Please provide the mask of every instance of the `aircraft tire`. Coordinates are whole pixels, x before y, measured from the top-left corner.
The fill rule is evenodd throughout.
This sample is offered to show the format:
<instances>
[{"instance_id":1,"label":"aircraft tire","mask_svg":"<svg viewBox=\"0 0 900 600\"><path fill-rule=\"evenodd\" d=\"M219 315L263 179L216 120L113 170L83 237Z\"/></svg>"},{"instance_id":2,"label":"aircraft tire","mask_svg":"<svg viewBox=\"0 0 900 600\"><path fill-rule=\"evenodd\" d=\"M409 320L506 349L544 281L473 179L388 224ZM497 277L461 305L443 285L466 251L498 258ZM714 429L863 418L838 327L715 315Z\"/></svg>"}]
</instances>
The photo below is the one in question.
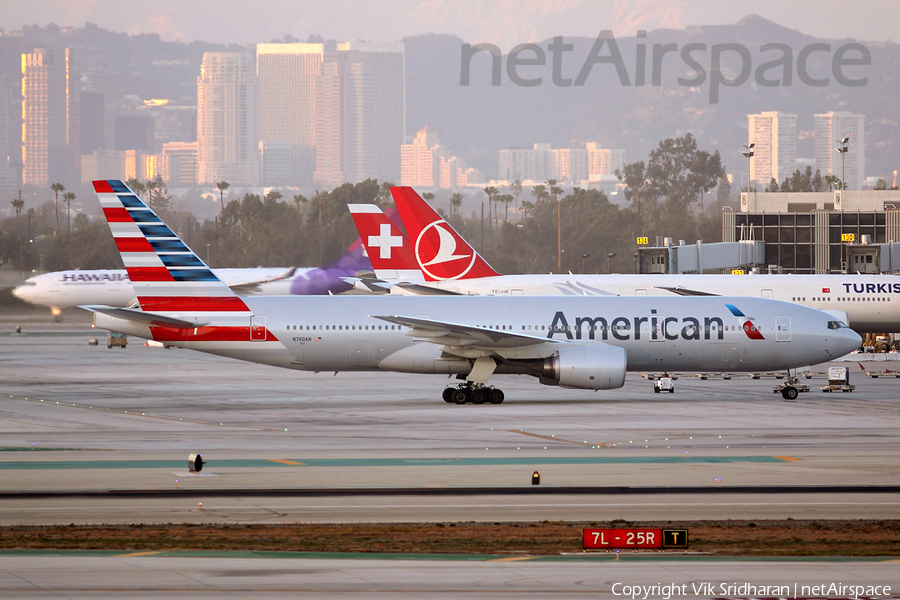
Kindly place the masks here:
<instances>
[{"instance_id":1,"label":"aircraft tire","mask_svg":"<svg viewBox=\"0 0 900 600\"><path fill-rule=\"evenodd\" d=\"M787 400L795 400L798 395L798 389L792 386L787 386L783 388L782 393L783 398Z\"/></svg>"},{"instance_id":2,"label":"aircraft tire","mask_svg":"<svg viewBox=\"0 0 900 600\"><path fill-rule=\"evenodd\" d=\"M670 394L674 393L674 388L670 388L669 392Z\"/></svg>"},{"instance_id":3,"label":"aircraft tire","mask_svg":"<svg viewBox=\"0 0 900 600\"><path fill-rule=\"evenodd\" d=\"M467 403L470 399L470 394L468 389L464 388L457 388L459 389L453 390L452 397L453 402L459 405Z\"/></svg>"},{"instance_id":4,"label":"aircraft tire","mask_svg":"<svg viewBox=\"0 0 900 600\"><path fill-rule=\"evenodd\" d=\"M471 399L474 404L484 404L487 394L487 390L480 388L476 388L471 391Z\"/></svg>"},{"instance_id":5,"label":"aircraft tire","mask_svg":"<svg viewBox=\"0 0 900 600\"><path fill-rule=\"evenodd\" d=\"M503 391L497 388L495 388L489 391L489 400L491 404L499 404L503 402L505 397Z\"/></svg>"},{"instance_id":6,"label":"aircraft tire","mask_svg":"<svg viewBox=\"0 0 900 600\"><path fill-rule=\"evenodd\" d=\"M442 398L445 402L450 403L454 403L453 396L454 388L450 388L448 387L443 390L442 394Z\"/></svg>"}]
</instances>

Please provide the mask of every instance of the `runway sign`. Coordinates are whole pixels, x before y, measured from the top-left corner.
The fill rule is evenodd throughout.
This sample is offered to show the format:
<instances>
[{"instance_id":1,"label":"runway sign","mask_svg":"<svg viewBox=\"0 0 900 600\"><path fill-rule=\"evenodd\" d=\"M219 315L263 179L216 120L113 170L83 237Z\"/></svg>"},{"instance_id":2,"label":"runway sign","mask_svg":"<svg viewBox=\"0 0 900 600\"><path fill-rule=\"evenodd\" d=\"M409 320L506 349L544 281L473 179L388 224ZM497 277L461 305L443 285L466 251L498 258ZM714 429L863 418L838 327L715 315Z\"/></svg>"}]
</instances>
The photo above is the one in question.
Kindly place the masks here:
<instances>
[{"instance_id":1,"label":"runway sign","mask_svg":"<svg viewBox=\"0 0 900 600\"><path fill-rule=\"evenodd\" d=\"M670 529L635 528L631 529L583 529L583 549L686 549L688 545L688 529Z\"/></svg>"}]
</instances>

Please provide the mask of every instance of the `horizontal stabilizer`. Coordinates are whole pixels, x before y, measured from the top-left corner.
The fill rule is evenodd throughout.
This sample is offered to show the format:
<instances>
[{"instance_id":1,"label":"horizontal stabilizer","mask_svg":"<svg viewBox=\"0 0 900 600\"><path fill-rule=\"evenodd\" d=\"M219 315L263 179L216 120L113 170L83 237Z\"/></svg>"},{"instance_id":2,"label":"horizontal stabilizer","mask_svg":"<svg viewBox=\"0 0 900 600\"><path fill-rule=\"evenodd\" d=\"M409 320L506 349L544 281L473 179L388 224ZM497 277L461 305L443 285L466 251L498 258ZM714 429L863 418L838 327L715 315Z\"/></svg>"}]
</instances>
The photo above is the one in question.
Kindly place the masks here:
<instances>
[{"instance_id":1,"label":"horizontal stabilizer","mask_svg":"<svg viewBox=\"0 0 900 600\"><path fill-rule=\"evenodd\" d=\"M668 291L681 296L719 296L719 294L711 293L698 290L694 290L678 286L674 287L658 286L654 286L654 288Z\"/></svg>"},{"instance_id":2,"label":"horizontal stabilizer","mask_svg":"<svg viewBox=\"0 0 900 600\"><path fill-rule=\"evenodd\" d=\"M159 326L180 329L193 329L207 325L209 321L200 319L191 321L188 321L158 314L125 308L117 308L99 305L88 305L79 307L90 311L118 318L141 323L153 326Z\"/></svg>"},{"instance_id":3,"label":"horizontal stabilizer","mask_svg":"<svg viewBox=\"0 0 900 600\"><path fill-rule=\"evenodd\" d=\"M457 292L433 287L427 285L404 282L398 282L396 286L412 293L420 295L462 295Z\"/></svg>"},{"instance_id":4,"label":"horizontal stabilizer","mask_svg":"<svg viewBox=\"0 0 900 600\"><path fill-rule=\"evenodd\" d=\"M229 288L236 293L241 294L248 294L258 292L261 286L265 284L292 278L297 271L297 267L292 267L279 276L261 279L238 282L228 284Z\"/></svg>"}]
</instances>

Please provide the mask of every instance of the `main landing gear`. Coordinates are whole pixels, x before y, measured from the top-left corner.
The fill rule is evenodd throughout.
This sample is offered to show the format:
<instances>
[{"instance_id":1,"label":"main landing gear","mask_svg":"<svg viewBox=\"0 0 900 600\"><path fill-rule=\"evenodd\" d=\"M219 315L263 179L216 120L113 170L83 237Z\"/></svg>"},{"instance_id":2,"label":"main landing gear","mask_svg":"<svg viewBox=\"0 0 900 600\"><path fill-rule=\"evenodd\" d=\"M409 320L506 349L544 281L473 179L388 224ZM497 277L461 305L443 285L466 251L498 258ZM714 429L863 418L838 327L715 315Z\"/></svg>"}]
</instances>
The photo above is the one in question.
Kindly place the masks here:
<instances>
[{"instance_id":1,"label":"main landing gear","mask_svg":"<svg viewBox=\"0 0 900 600\"><path fill-rule=\"evenodd\" d=\"M485 386L478 384L465 383L454 387L448 387L443 390L442 395L443 400L448 403L463 404L470 402L477 404L483 404L487 402L493 404L499 404L503 402L505 397L504 393L499 389L492 386Z\"/></svg>"}]
</instances>

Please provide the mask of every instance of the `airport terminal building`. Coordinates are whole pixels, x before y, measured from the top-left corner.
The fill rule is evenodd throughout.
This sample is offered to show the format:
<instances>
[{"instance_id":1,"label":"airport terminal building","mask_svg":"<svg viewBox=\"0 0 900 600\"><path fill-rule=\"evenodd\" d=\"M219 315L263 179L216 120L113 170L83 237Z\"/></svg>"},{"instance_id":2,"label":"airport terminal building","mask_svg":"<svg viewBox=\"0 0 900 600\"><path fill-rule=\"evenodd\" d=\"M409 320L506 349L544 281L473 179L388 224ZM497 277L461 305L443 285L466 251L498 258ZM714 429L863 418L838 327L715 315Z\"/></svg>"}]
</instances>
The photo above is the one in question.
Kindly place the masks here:
<instances>
[{"instance_id":1,"label":"airport terminal building","mask_svg":"<svg viewBox=\"0 0 900 600\"><path fill-rule=\"evenodd\" d=\"M758 266L762 271L788 273L894 273L900 271L900 190L861 191L847 190L829 192L773 193L753 192L741 194L739 211L724 210L722 225L723 242L735 242L743 240L763 241L765 245L764 263Z\"/></svg>"}]
</instances>

